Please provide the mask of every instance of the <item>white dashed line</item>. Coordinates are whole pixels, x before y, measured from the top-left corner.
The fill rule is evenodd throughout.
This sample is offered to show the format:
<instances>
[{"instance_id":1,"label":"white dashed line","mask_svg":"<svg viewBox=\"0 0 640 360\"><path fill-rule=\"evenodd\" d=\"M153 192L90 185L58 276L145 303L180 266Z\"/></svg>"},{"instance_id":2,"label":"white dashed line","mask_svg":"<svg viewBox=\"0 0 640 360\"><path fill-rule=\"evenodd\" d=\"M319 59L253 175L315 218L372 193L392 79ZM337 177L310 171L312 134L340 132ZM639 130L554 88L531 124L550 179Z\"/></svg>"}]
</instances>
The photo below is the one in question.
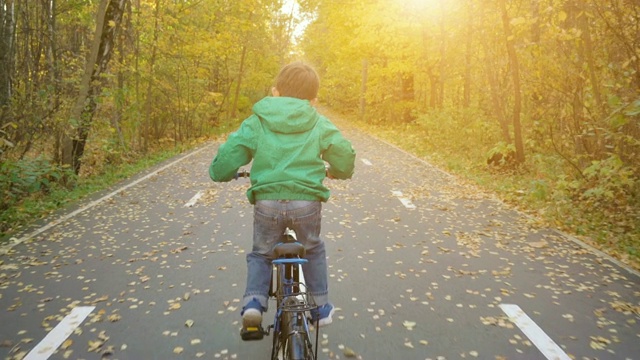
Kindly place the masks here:
<instances>
[{"instance_id":1,"label":"white dashed line","mask_svg":"<svg viewBox=\"0 0 640 360\"><path fill-rule=\"evenodd\" d=\"M370 160L366 159L362 158L364 159L361 159L361 160L365 165L372 166L372 164Z\"/></svg>"},{"instance_id":2,"label":"white dashed line","mask_svg":"<svg viewBox=\"0 0 640 360\"><path fill-rule=\"evenodd\" d=\"M33 348L26 356L23 360L44 360L49 358L58 348L75 330L95 308L95 306L90 306L86 307L76 307L50 332L46 335L44 339Z\"/></svg>"},{"instance_id":3,"label":"white dashed line","mask_svg":"<svg viewBox=\"0 0 640 360\"><path fill-rule=\"evenodd\" d=\"M199 191L183 206L186 207L193 207L200 198L201 198L204 193L203 191Z\"/></svg>"},{"instance_id":4,"label":"white dashed line","mask_svg":"<svg viewBox=\"0 0 640 360\"><path fill-rule=\"evenodd\" d=\"M397 197L404 206L408 209L415 209L416 207L411 201L410 199L404 197L402 192L400 191L392 191L392 194Z\"/></svg>"},{"instance_id":5,"label":"white dashed line","mask_svg":"<svg viewBox=\"0 0 640 360\"><path fill-rule=\"evenodd\" d=\"M530 318L528 316L519 306L511 304L500 304L499 306L512 322L516 324L520 329L529 339L542 353L547 359L560 360L570 360L570 357Z\"/></svg>"}]
</instances>

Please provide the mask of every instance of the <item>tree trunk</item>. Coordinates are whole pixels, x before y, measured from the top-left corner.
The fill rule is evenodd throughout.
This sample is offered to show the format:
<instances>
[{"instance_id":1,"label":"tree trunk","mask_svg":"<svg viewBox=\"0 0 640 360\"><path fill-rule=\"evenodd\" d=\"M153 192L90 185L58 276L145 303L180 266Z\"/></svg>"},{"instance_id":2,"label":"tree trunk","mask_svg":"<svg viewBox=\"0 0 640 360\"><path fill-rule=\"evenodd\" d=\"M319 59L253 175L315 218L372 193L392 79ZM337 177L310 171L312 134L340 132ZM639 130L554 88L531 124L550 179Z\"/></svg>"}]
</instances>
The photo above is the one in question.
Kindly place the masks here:
<instances>
[{"instance_id":1,"label":"tree trunk","mask_svg":"<svg viewBox=\"0 0 640 360\"><path fill-rule=\"evenodd\" d=\"M90 55L86 63L85 73L80 86L80 93L71 114L72 130L66 134L63 140L62 157L63 165L71 167L76 175L80 173L81 161L97 105L96 97L100 94L102 83L100 76L106 69L112 53L117 31L119 27L127 0L101 0L98 10L96 30Z\"/></svg>"},{"instance_id":2,"label":"tree trunk","mask_svg":"<svg viewBox=\"0 0 640 360\"><path fill-rule=\"evenodd\" d=\"M584 57L589 71L589 76L594 97L596 103L595 106L597 116L601 116L603 113L603 102L600 88L601 84L597 76L596 67L593 52L593 47L589 22L589 18L585 12L581 14L578 20L579 27L581 31L582 45L584 53ZM578 6L577 2L576 6Z\"/></svg>"},{"instance_id":3,"label":"tree trunk","mask_svg":"<svg viewBox=\"0 0 640 360\"><path fill-rule=\"evenodd\" d=\"M154 72L155 65L157 54L159 32L160 32L159 24L160 20L160 16L161 0L156 0L156 3L154 15L154 21L153 40L151 54L149 61L149 70L143 116L143 125L141 133L141 137L142 147L145 152L147 151L149 143L149 138L151 135L151 123L152 113L151 115L153 97L152 92L153 88Z\"/></svg>"},{"instance_id":4,"label":"tree trunk","mask_svg":"<svg viewBox=\"0 0 640 360\"><path fill-rule=\"evenodd\" d=\"M511 137L507 120L505 114L504 103L501 99L498 81L495 72L494 62L489 59L485 59L485 64L488 80L493 109L493 113L496 117L501 128L504 141L509 144L513 143ZM486 56L488 57L489 53L487 52Z\"/></svg>"},{"instance_id":5,"label":"tree trunk","mask_svg":"<svg viewBox=\"0 0 640 360\"><path fill-rule=\"evenodd\" d=\"M495 56L492 51L493 47L488 42L487 37L479 37L483 50L484 48L485 58L483 62L485 66L485 71L487 75L487 79L489 86L491 102L493 110L492 113L499 123L502 133L503 140L508 144L512 143L509 126L505 113L505 104L501 93L497 74ZM485 7L480 7L480 13L483 18L486 11Z\"/></svg>"},{"instance_id":6,"label":"tree trunk","mask_svg":"<svg viewBox=\"0 0 640 360\"><path fill-rule=\"evenodd\" d=\"M473 21L475 14L473 7L473 3L469 2L470 9L468 9L467 26L466 44L465 53L465 68L464 83L463 104L463 108L469 108L470 104L471 92L471 62L473 50L472 42L473 26Z\"/></svg>"},{"instance_id":7,"label":"tree trunk","mask_svg":"<svg viewBox=\"0 0 640 360\"><path fill-rule=\"evenodd\" d=\"M514 90L513 124L514 128L514 139L516 151L516 161L519 163L523 163L525 159L524 148L522 136L522 132L520 119L521 103L522 105L519 67L518 59L510 26L510 21L506 7L505 0L500 0L503 24L505 35L509 62L511 70L511 74Z\"/></svg>"},{"instance_id":8,"label":"tree trunk","mask_svg":"<svg viewBox=\"0 0 640 360\"><path fill-rule=\"evenodd\" d=\"M362 73L361 86L359 119L362 121L365 117L366 107L366 99L367 81L368 67L368 63L367 59L363 59L362 64Z\"/></svg>"},{"instance_id":9,"label":"tree trunk","mask_svg":"<svg viewBox=\"0 0 640 360\"><path fill-rule=\"evenodd\" d=\"M440 2L441 7L440 28L440 47L439 51L440 55L439 68L438 99L437 104L438 108L443 108L444 104L444 97L446 62L445 63L446 49L446 43L447 33L445 25L444 6L443 2Z\"/></svg>"},{"instance_id":10,"label":"tree trunk","mask_svg":"<svg viewBox=\"0 0 640 360\"><path fill-rule=\"evenodd\" d=\"M14 35L15 33L14 0L0 0L0 110L5 106L9 105L10 100L12 93L11 77L14 69ZM0 126L3 120L0 117Z\"/></svg>"},{"instance_id":11,"label":"tree trunk","mask_svg":"<svg viewBox=\"0 0 640 360\"><path fill-rule=\"evenodd\" d=\"M244 70L245 58L246 58L247 46L243 45L241 57L240 62L240 66L238 75L237 80L237 85L235 93L234 101L233 106L231 110L232 111L231 116L232 119L236 117L238 99L240 94L241 82Z\"/></svg>"}]
</instances>

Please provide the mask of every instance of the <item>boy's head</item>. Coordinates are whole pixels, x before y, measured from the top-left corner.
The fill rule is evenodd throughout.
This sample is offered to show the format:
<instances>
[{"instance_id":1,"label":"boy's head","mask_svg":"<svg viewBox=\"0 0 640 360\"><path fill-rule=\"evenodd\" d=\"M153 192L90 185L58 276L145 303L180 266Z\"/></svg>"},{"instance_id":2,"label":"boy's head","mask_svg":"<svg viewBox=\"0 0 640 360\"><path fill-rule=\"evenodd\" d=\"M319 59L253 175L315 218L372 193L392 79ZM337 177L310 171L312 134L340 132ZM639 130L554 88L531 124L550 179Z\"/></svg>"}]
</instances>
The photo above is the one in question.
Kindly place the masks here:
<instances>
[{"instance_id":1,"label":"boy's head","mask_svg":"<svg viewBox=\"0 0 640 360\"><path fill-rule=\"evenodd\" d=\"M282 68L276 79L275 87L273 90L273 96L279 96L290 97L309 100L312 101L316 99L319 87L319 77L313 68L301 62L293 62Z\"/></svg>"}]
</instances>

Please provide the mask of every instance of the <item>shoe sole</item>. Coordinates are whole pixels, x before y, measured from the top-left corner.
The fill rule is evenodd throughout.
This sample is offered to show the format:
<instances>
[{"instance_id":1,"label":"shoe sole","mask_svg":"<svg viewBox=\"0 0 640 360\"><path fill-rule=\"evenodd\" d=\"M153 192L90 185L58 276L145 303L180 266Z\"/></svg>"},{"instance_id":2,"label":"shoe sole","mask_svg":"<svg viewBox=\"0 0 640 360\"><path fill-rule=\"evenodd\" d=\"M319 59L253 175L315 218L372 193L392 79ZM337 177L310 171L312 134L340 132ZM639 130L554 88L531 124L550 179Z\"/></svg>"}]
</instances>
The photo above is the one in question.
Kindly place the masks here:
<instances>
[{"instance_id":1,"label":"shoe sole","mask_svg":"<svg viewBox=\"0 0 640 360\"><path fill-rule=\"evenodd\" d=\"M243 327L246 328L257 327L261 326L262 319L262 315L260 311L256 309L247 309L243 315L242 319L243 321Z\"/></svg>"},{"instance_id":2,"label":"shoe sole","mask_svg":"<svg viewBox=\"0 0 640 360\"><path fill-rule=\"evenodd\" d=\"M332 318L334 314L335 310L335 306L334 308L332 308L328 316L324 318L319 320L318 325L318 327L323 327L331 324L332 322Z\"/></svg>"}]
</instances>

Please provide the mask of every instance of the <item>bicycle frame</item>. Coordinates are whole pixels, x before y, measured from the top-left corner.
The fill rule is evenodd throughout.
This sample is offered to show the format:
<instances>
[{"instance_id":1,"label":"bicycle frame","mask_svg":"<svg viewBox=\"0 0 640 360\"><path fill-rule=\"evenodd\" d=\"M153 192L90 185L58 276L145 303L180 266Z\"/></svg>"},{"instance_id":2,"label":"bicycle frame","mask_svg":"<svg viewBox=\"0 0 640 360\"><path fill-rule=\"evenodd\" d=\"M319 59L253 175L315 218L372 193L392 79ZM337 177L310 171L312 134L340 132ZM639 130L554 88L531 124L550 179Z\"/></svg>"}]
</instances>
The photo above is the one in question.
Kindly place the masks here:
<instances>
[{"instance_id":1,"label":"bicycle frame","mask_svg":"<svg viewBox=\"0 0 640 360\"><path fill-rule=\"evenodd\" d=\"M317 359L318 331L316 331L315 352L309 335L310 333L306 312L317 309L315 302L310 294L306 290L306 285L300 282L300 266L308 261L298 256L287 255L272 261L275 271L275 285L272 278L270 296L275 297L277 306L274 322L270 327L274 329L273 345L271 359L276 360L281 352L284 359L299 360Z\"/></svg>"}]
</instances>

